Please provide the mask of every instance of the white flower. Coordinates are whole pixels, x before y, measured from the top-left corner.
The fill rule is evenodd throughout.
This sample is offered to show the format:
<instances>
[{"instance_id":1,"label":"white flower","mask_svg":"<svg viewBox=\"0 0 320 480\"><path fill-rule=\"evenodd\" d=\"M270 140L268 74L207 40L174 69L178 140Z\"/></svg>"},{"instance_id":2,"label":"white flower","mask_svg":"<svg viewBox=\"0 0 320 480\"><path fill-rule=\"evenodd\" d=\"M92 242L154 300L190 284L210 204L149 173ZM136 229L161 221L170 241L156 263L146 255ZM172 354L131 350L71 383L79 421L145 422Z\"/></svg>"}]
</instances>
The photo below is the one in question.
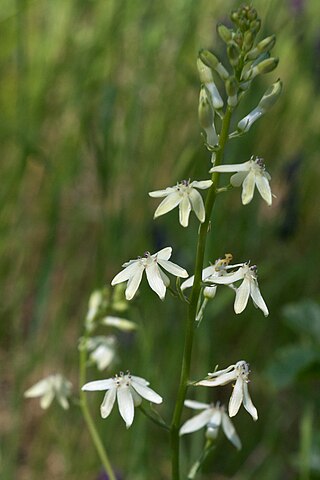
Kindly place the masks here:
<instances>
[{"instance_id":1,"label":"white flower","mask_svg":"<svg viewBox=\"0 0 320 480\"><path fill-rule=\"evenodd\" d=\"M201 223L205 221L205 210L202 198L200 194L196 189L208 189L212 184L212 180L190 182L190 180L183 180L175 186L167 188L163 190L149 192L149 196L157 198L165 197L156 210L154 216L156 218L170 211L179 205L179 218L180 224L184 227L188 226L190 212L193 210Z\"/></svg>"},{"instance_id":2,"label":"white flower","mask_svg":"<svg viewBox=\"0 0 320 480\"><path fill-rule=\"evenodd\" d=\"M87 347L88 351L91 351L90 358L97 366L100 371L105 369L110 366L115 356L115 351L116 337L109 335L111 336L100 336L89 338L87 341Z\"/></svg>"},{"instance_id":3,"label":"white flower","mask_svg":"<svg viewBox=\"0 0 320 480\"><path fill-rule=\"evenodd\" d=\"M104 325L117 328L122 331L128 332L131 331L135 330L139 327L138 326L135 322L129 320L121 317L111 316L109 315L101 319L101 324Z\"/></svg>"},{"instance_id":4,"label":"white flower","mask_svg":"<svg viewBox=\"0 0 320 480\"><path fill-rule=\"evenodd\" d=\"M228 405L229 416L232 417L236 415L242 403L245 409L247 410L254 420L258 419L257 411L253 404L249 394L248 387L249 380L248 376L250 372L248 363L242 360L237 362L235 365L232 365L225 369L211 373L208 373L209 378L196 383L196 385L207 386L212 387L224 385L235 381L232 394Z\"/></svg>"},{"instance_id":5,"label":"white flower","mask_svg":"<svg viewBox=\"0 0 320 480\"><path fill-rule=\"evenodd\" d=\"M214 279L220 276L225 275L227 266L232 259L232 254L226 254L224 259L217 259L214 263L207 267L202 270L202 281L206 283L214 283ZM204 288L204 296L210 299L214 298L217 288L214 284L214 286L208 286ZM181 284L181 290L192 287L194 282L194 276L191 276L185 281Z\"/></svg>"},{"instance_id":6,"label":"white flower","mask_svg":"<svg viewBox=\"0 0 320 480\"><path fill-rule=\"evenodd\" d=\"M68 397L71 395L71 391L72 385L67 379L60 374L55 374L47 377L41 380L27 390L23 395L27 398L31 398L40 397L40 404L41 408L46 409L50 406L52 402L55 397L63 409L68 409L69 407Z\"/></svg>"},{"instance_id":7,"label":"white flower","mask_svg":"<svg viewBox=\"0 0 320 480\"><path fill-rule=\"evenodd\" d=\"M207 427L206 434L207 438L215 439L218 435L219 427L221 426L227 438L237 449L241 449L241 442L229 417L225 411L225 406L220 406L218 402L216 405L203 403L190 400L185 400L184 405L197 410L203 410L201 413L186 421L180 430L180 435L191 433L200 429L205 426Z\"/></svg>"},{"instance_id":8,"label":"white flower","mask_svg":"<svg viewBox=\"0 0 320 480\"><path fill-rule=\"evenodd\" d=\"M128 281L125 295L127 300L131 300L137 291L141 281L143 272L146 272L147 279L151 289L155 291L162 301L165 297L166 289L170 283L170 281L166 274L159 268L162 267L170 273L178 277L186 278L188 275L187 271L174 263L169 261L172 251L172 247L167 247L152 255L148 251L141 257L123 264L124 270L117 274L112 281L110 285L115 285L123 282Z\"/></svg>"},{"instance_id":9,"label":"white flower","mask_svg":"<svg viewBox=\"0 0 320 480\"><path fill-rule=\"evenodd\" d=\"M82 387L82 390L89 391L98 391L107 390L100 409L102 418L107 418L111 412L116 399L117 397L118 406L120 414L126 424L127 429L131 426L134 418L134 408L140 405L143 398L153 403L160 404L163 400L158 394L148 387L149 382L142 378L132 375L127 371L125 374L122 372L112 378L90 382L86 384Z\"/></svg>"},{"instance_id":10,"label":"white flower","mask_svg":"<svg viewBox=\"0 0 320 480\"><path fill-rule=\"evenodd\" d=\"M269 316L269 312L264 300L260 292L257 279L257 268L255 265L251 266L248 264L242 264L237 271L213 278L211 277L213 283L218 284L224 284L229 285L240 280L243 280L241 284L236 290L236 295L234 305L235 314L241 313L246 307L250 295L255 306L261 309L265 316Z\"/></svg>"},{"instance_id":11,"label":"white flower","mask_svg":"<svg viewBox=\"0 0 320 480\"><path fill-rule=\"evenodd\" d=\"M242 184L242 201L243 205L250 203L253 197L255 186L256 186L263 199L264 199L270 207L272 203L272 195L269 183L271 177L265 169L265 167L263 159L258 157L251 157L250 160L241 164L228 165L224 165L213 167L210 171L210 173L217 172L225 173L234 172L238 172L231 176L230 182L233 186L237 187Z\"/></svg>"}]
</instances>

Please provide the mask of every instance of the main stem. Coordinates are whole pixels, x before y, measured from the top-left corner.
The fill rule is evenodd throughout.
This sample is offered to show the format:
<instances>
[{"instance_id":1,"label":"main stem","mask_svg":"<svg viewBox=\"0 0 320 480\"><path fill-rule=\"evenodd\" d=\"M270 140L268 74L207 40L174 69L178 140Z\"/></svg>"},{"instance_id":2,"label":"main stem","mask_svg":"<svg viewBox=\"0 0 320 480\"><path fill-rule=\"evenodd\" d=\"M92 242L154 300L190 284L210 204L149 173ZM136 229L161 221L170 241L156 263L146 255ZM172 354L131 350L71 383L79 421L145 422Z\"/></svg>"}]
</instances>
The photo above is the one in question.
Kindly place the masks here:
<instances>
[{"instance_id":1,"label":"main stem","mask_svg":"<svg viewBox=\"0 0 320 480\"><path fill-rule=\"evenodd\" d=\"M172 480L180 480L180 463L179 458L180 454L179 435L179 431L181 420L181 416L187 389L190 373L194 333L194 328L197 311L198 302L201 289L202 272L205 252L207 235L213 207L216 199L219 174L213 172L212 177L213 183L208 192L205 205L205 221L201 224L198 239L195 264L195 270L194 281L189 303L187 321L185 335L184 349L181 370L179 387L171 427L172 474ZM219 149L216 154L215 166L221 164L226 143L227 142L232 110L228 107L223 119L219 143Z\"/></svg>"},{"instance_id":2,"label":"main stem","mask_svg":"<svg viewBox=\"0 0 320 480\"><path fill-rule=\"evenodd\" d=\"M84 391L80 390L80 404L84 418L86 422L88 428L93 442L99 456L102 464L110 480L116 480L116 477L112 467L108 456L106 452L95 425L88 406L86 395ZM80 352L80 369L79 380L80 386L86 384L86 367L87 357L86 342L87 336L85 336L84 341L84 345Z\"/></svg>"}]
</instances>

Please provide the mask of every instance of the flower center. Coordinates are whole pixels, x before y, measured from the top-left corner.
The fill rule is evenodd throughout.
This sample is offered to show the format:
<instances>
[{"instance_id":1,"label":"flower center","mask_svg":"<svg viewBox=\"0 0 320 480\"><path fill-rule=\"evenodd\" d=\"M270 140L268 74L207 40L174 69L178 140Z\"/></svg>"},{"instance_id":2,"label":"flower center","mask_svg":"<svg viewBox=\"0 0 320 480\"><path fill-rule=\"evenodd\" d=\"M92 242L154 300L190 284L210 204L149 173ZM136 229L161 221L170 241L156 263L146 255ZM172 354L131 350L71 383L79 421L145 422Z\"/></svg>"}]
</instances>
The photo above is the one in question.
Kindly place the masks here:
<instances>
[{"instance_id":1,"label":"flower center","mask_svg":"<svg viewBox=\"0 0 320 480\"><path fill-rule=\"evenodd\" d=\"M131 375L128 369L125 373L121 371L119 372L121 373L115 375L113 378L114 381L117 387L118 388L122 386L130 386L131 384Z\"/></svg>"},{"instance_id":2,"label":"flower center","mask_svg":"<svg viewBox=\"0 0 320 480\"><path fill-rule=\"evenodd\" d=\"M250 372L249 366L250 367L249 363L248 363L244 361L238 361L236 365L236 369L238 373L238 376L241 376L245 382L249 382L248 376Z\"/></svg>"}]
</instances>

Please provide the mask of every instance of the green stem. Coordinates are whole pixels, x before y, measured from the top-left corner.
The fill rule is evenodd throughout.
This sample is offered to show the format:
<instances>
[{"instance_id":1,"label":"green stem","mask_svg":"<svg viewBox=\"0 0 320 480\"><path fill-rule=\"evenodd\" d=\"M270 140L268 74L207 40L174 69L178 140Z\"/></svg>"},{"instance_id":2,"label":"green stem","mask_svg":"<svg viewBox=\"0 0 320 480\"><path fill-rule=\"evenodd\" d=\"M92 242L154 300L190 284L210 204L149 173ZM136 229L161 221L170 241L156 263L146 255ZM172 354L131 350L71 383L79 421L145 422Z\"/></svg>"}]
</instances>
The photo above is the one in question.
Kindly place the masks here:
<instances>
[{"instance_id":1,"label":"green stem","mask_svg":"<svg viewBox=\"0 0 320 480\"><path fill-rule=\"evenodd\" d=\"M89 431L93 442L102 464L110 480L116 480L116 477L107 454L104 447L97 430L90 412L87 401L86 395L84 391L80 390L80 404L84 418L86 422ZM83 348L80 349L80 370L79 379L80 387L86 383L86 373L87 351L84 344ZM87 335L84 338L84 343L86 343Z\"/></svg>"},{"instance_id":2,"label":"green stem","mask_svg":"<svg viewBox=\"0 0 320 480\"><path fill-rule=\"evenodd\" d=\"M191 363L195 321L197 312L197 308L201 287L202 274L207 236L212 210L216 199L219 174L215 172L211 175L213 183L208 192L205 205L205 213L206 211L205 221L201 224L199 234L196 254L194 282L190 298L190 303L188 307L188 314L185 335L184 349L181 369L180 380L173 418L171 426L172 475L172 480L180 480L180 465L179 456L180 452L179 431L181 420L181 416L187 389L190 372ZM219 149L217 152L215 165L221 164L224 152L226 141L227 143L232 110L228 107L223 120L222 125L219 142Z\"/></svg>"}]
</instances>

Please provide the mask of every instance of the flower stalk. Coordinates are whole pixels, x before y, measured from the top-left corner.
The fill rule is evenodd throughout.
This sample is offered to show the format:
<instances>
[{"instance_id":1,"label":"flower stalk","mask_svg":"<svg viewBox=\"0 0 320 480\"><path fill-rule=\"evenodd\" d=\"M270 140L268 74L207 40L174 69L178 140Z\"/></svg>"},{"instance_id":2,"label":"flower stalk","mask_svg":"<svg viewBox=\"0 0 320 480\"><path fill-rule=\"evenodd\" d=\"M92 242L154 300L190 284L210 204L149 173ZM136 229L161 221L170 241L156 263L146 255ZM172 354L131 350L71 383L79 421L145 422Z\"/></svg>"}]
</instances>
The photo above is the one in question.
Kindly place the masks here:
<instances>
[{"instance_id":1,"label":"flower stalk","mask_svg":"<svg viewBox=\"0 0 320 480\"><path fill-rule=\"evenodd\" d=\"M110 480L116 480L116 476L111 465L108 455L104 447L97 430L89 409L85 392L82 390L80 390L80 405L82 412L84 418L91 436L92 440L100 459L103 466ZM81 386L86 383L86 374L87 352L87 348L81 348L79 356L79 385ZM84 337L86 341L88 338L87 331Z\"/></svg>"},{"instance_id":2,"label":"flower stalk","mask_svg":"<svg viewBox=\"0 0 320 480\"><path fill-rule=\"evenodd\" d=\"M184 348L179 385L176 402L171 425L171 440L172 462L172 480L180 480L180 452L179 431L182 411L186 395L190 373L193 344L198 302L201 290L202 271L203 267L208 229L211 216L217 193L219 174L218 172L212 172L212 185L209 189L205 204L205 220L200 226L196 253L194 282L190 298L190 303L188 307L188 313L185 334ZM232 108L228 106L223 119L219 141L219 148L216 153L216 158L215 165L217 166L221 164L223 157L226 143L228 139L229 130L232 113Z\"/></svg>"}]
</instances>

